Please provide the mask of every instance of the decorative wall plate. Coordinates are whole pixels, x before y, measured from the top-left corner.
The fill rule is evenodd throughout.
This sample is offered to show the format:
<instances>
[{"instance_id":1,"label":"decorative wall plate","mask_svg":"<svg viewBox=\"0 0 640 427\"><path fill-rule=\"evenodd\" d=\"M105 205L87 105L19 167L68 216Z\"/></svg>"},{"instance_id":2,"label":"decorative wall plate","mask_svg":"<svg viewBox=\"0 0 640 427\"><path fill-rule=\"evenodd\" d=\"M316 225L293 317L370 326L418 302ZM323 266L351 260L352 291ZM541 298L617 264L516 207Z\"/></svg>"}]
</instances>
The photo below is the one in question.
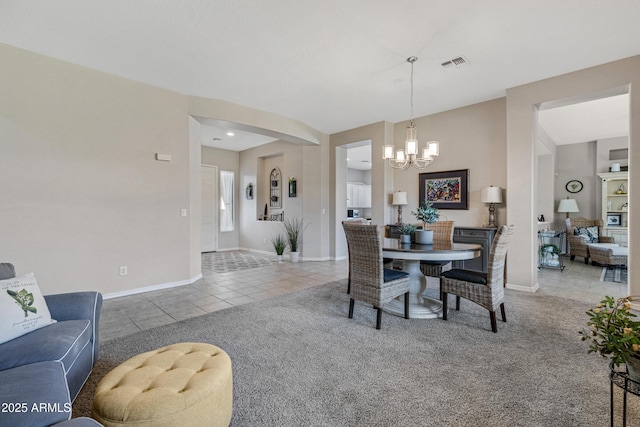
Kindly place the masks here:
<instances>
[{"instance_id":1,"label":"decorative wall plate","mask_svg":"<svg viewBox=\"0 0 640 427\"><path fill-rule=\"evenodd\" d=\"M568 192L572 193L576 193L580 192L583 188L583 184L578 180L572 180L567 183L565 187Z\"/></svg>"}]
</instances>

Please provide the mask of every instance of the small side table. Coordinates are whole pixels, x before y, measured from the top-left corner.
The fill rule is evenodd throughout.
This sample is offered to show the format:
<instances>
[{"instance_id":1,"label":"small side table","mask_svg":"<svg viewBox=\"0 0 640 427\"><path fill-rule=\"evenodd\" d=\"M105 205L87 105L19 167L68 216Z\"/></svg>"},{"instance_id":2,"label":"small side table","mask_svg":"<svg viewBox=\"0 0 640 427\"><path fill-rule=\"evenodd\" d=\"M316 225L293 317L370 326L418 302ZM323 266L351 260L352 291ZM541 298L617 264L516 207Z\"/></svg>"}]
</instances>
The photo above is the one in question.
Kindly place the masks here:
<instances>
[{"instance_id":1,"label":"small side table","mask_svg":"<svg viewBox=\"0 0 640 427\"><path fill-rule=\"evenodd\" d=\"M640 382L630 379L628 375L625 371L616 371L613 362L610 365L610 426L614 427L614 384L623 390L623 427L626 427L627 401L627 395L630 393L637 396L640 396Z\"/></svg>"}]
</instances>

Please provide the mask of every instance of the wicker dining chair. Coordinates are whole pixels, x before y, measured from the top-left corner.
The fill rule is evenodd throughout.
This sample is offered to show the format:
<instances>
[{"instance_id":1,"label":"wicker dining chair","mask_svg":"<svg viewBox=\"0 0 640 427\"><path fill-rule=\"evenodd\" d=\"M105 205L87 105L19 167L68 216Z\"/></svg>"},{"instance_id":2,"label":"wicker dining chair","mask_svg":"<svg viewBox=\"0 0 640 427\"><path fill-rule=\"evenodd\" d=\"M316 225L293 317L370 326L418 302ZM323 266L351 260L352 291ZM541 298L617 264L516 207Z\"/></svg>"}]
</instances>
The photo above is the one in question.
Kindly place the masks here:
<instances>
[{"instance_id":1,"label":"wicker dining chair","mask_svg":"<svg viewBox=\"0 0 640 427\"><path fill-rule=\"evenodd\" d=\"M424 229L434 231L433 241L441 241L452 242L453 238L454 221L438 221L432 224L425 224ZM439 278L442 273L451 269L452 267L451 261L421 261L420 266L421 272L426 276ZM440 286L440 300L442 300L442 290Z\"/></svg>"},{"instance_id":2,"label":"wicker dining chair","mask_svg":"<svg viewBox=\"0 0 640 427\"><path fill-rule=\"evenodd\" d=\"M393 299L404 294L404 318L409 319L409 274L402 271L387 269L383 267L382 246L380 234L377 225L360 225L343 222L344 229L349 249L349 271L351 286L351 294L348 317L352 320L355 300L361 301L372 304L377 311L376 329L381 329L382 306Z\"/></svg>"},{"instance_id":3,"label":"wicker dining chair","mask_svg":"<svg viewBox=\"0 0 640 427\"><path fill-rule=\"evenodd\" d=\"M348 279L347 286L347 294L351 294L351 275L350 262L349 265ZM348 223L356 225L360 225L364 224L364 221L360 219L358 219L354 220L342 221L342 224ZM350 248L348 239L347 241L347 250L349 256L350 254Z\"/></svg>"},{"instance_id":4,"label":"wicker dining chair","mask_svg":"<svg viewBox=\"0 0 640 427\"><path fill-rule=\"evenodd\" d=\"M502 319L506 323L506 317L504 303L504 277L505 263L509 239L513 233L514 226L501 226L498 230L493 241L489 256L487 274L475 271L458 269L453 269L443 273L441 277L441 282L443 310L443 320L447 320L448 293L456 296L456 310L460 310L460 297L465 298L489 310L492 332L497 333L496 310L500 307Z\"/></svg>"}]
</instances>

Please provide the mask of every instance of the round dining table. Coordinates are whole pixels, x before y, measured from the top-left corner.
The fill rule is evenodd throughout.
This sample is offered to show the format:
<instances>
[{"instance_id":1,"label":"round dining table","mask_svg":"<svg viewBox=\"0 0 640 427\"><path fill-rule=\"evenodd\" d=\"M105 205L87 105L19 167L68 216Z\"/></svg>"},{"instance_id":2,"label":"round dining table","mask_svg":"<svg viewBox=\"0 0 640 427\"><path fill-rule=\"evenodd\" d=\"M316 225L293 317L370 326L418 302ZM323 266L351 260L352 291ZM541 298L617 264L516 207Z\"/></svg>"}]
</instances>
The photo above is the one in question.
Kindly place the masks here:
<instances>
[{"instance_id":1,"label":"round dining table","mask_svg":"<svg viewBox=\"0 0 640 427\"><path fill-rule=\"evenodd\" d=\"M427 285L427 280L420 268L420 261L437 261L441 262L473 259L481 255L482 245L474 244L455 243L450 241L440 241L434 240L434 244L401 243L399 238L384 238L383 247L383 257L402 260L403 264L403 270L410 275L409 308L409 317L425 319L441 317L443 309L441 301L423 295ZM384 311L404 318L404 296L401 296L382 306Z\"/></svg>"}]
</instances>

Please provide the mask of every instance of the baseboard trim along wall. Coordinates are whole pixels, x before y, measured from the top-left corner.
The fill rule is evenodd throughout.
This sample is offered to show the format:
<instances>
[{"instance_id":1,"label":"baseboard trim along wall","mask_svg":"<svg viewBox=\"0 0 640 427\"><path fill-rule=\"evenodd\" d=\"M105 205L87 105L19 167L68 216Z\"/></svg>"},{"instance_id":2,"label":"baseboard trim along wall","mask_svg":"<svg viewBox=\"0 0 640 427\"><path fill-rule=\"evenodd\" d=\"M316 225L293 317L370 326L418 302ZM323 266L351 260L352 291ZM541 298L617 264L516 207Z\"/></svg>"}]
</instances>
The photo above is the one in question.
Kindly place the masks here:
<instances>
[{"instance_id":1,"label":"baseboard trim along wall","mask_svg":"<svg viewBox=\"0 0 640 427\"><path fill-rule=\"evenodd\" d=\"M539 283L536 283L533 287L529 287L520 285L511 284L507 283L506 288L515 290L520 291L535 293L540 288Z\"/></svg>"},{"instance_id":2,"label":"baseboard trim along wall","mask_svg":"<svg viewBox=\"0 0 640 427\"><path fill-rule=\"evenodd\" d=\"M103 295L103 299L110 299L120 297L127 296L154 291L188 285L192 284L203 277L202 272L190 279L162 284L155 285L123 291L105 294Z\"/></svg>"}]
</instances>

